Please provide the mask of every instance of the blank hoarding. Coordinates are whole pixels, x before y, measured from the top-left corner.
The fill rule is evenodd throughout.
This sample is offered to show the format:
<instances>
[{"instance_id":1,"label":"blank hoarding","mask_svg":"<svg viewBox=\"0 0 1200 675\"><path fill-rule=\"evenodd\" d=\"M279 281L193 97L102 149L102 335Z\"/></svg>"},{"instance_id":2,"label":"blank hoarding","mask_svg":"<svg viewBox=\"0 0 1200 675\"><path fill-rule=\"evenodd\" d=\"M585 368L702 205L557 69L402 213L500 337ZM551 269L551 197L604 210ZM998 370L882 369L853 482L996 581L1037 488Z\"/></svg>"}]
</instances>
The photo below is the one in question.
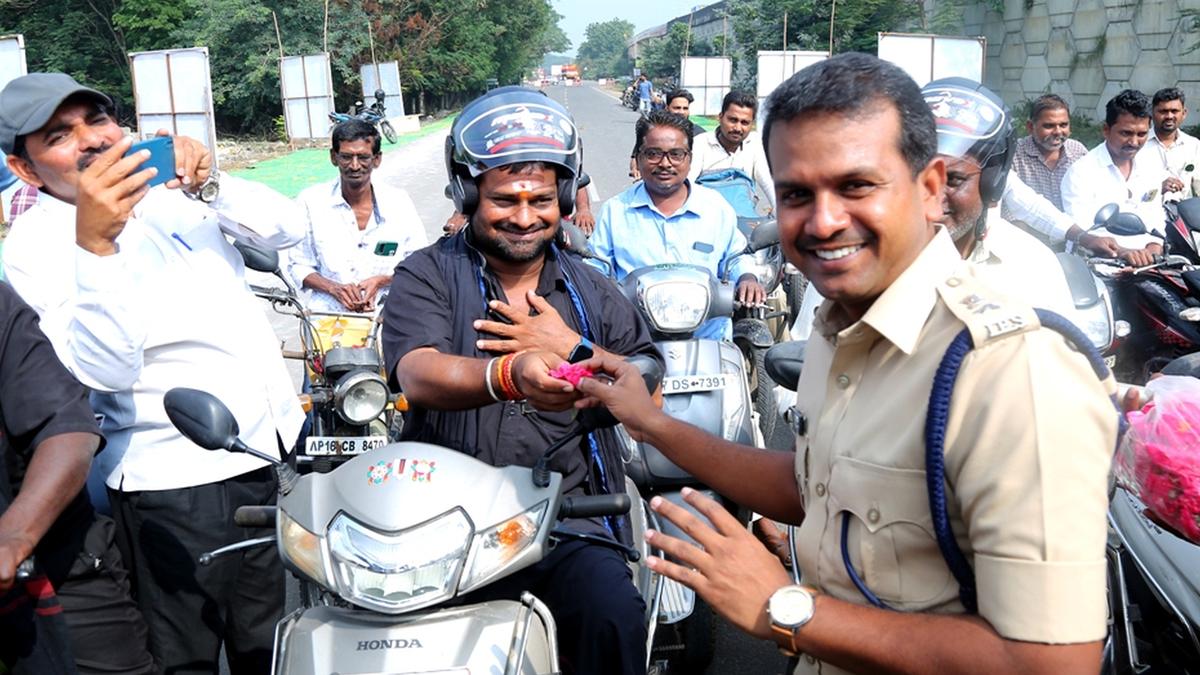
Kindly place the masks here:
<instances>
[{"instance_id":1,"label":"blank hoarding","mask_svg":"<svg viewBox=\"0 0 1200 675\"><path fill-rule=\"evenodd\" d=\"M681 61L681 71L680 86L693 94L695 101L691 107L692 114L705 115L716 115L720 113L722 99L730 91L731 71L731 60L726 57L683 57Z\"/></svg>"},{"instance_id":2,"label":"blank hoarding","mask_svg":"<svg viewBox=\"0 0 1200 675\"><path fill-rule=\"evenodd\" d=\"M765 107L765 99L781 84L797 72L810 65L828 57L828 52L818 51L758 51L757 87L758 109L759 123Z\"/></svg>"},{"instance_id":3,"label":"blank hoarding","mask_svg":"<svg viewBox=\"0 0 1200 675\"><path fill-rule=\"evenodd\" d=\"M0 90L12 80L27 74L27 68L23 36L19 34L0 36Z\"/></svg>"},{"instance_id":4,"label":"blank hoarding","mask_svg":"<svg viewBox=\"0 0 1200 675\"><path fill-rule=\"evenodd\" d=\"M402 96L401 83L398 68L398 62L394 61L363 64L360 68L363 95L362 99L367 107L374 102L374 92L378 89L383 89L386 95L385 99L386 115L389 119L403 117L405 113Z\"/></svg>"},{"instance_id":5,"label":"blank hoarding","mask_svg":"<svg viewBox=\"0 0 1200 675\"><path fill-rule=\"evenodd\" d=\"M281 58L281 91L288 135L290 139L322 139L327 137L330 123L328 116L334 109L331 75L328 52L308 55Z\"/></svg>"},{"instance_id":6,"label":"blank hoarding","mask_svg":"<svg viewBox=\"0 0 1200 675\"><path fill-rule=\"evenodd\" d=\"M212 104L211 83L207 48L195 48L129 53L133 83L138 133L141 138L150 138L160 129L165 129L174 135L191 137L204 143L215 156L216 136Z\"/></svg>"},{"instance_id":7,"label":"blank hoarding","mask_svg":"<svg viewBox=\"0 0 1200 675\"><path fill-rule=\"evenodd\" d=\"M916 34L878 33L878 57L902 67L921 87L935 79L954 76L962 77L979 82L983 81L986 52L986 37L963 37Z\"/></svg>"}]
</instances>

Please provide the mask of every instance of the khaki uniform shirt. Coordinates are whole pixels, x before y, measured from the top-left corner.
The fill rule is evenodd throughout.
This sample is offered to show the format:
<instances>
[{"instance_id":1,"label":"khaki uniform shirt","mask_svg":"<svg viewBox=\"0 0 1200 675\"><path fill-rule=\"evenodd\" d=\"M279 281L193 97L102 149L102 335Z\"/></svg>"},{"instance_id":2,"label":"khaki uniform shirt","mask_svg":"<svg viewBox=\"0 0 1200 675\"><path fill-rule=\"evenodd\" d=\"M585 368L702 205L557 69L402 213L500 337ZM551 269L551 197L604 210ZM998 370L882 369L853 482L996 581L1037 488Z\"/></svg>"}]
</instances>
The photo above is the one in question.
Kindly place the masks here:
<instances>
[{"instance_id":1,"label":"khaki uniform shirt","mask_svg":"<svg viewBox=\"0 0 1200 675\"><path fill-rule=\"evenodd\" d=\"M846 574L840 541L843 514L850 519L848 550L852 565L870 590L893 608L907 612L962 613L958 586L937 548L926 490L924 424L934 374L950 342L966 325L977 347L966 356L953 389L945 446L948 511L956 540L975 570L980 614L1006 639L1047 643L1072 643L1102 640L1106 631L1105 550L1108 470L1116 438L1117 416L1110 398L1115 382L1100 383L1084 359L1054 331L1040 328L1031 310L986 288L959 256L946 231L940 231L922 253L856 323L844 319L829 301L821 305L798 388L797 407L805 422L797 441L795 470L806 514L796 537L802 581L849 603L868 604ZM803 656L796 673L841 673L845 671Z\"/></svg>"}]
</instances>

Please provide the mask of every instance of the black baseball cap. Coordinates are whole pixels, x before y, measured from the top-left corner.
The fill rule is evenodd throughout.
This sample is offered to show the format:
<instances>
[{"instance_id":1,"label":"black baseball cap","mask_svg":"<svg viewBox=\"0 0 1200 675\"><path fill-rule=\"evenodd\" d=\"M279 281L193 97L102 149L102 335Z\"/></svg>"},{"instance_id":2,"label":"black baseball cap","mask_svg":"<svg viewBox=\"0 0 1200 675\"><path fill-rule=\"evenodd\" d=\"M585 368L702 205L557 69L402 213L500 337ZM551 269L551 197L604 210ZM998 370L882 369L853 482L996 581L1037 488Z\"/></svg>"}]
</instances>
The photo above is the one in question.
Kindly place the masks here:
<instances>
[{"instance_id":1,"label":"black baseball cap","mask_svg":"<svg viewBox=\"0 0 1200 675\"><path fill-rule=\"evenodd\" d=\"M80 84L70 76L62 73L32 73L15 79L8 83L0 93L0 150L7 154L13 154L16 138L36 131L44 126L63 102L74 95L86 95L108 106L112 106L112 100L103 93Z\"/></svg>"}]
</instances>

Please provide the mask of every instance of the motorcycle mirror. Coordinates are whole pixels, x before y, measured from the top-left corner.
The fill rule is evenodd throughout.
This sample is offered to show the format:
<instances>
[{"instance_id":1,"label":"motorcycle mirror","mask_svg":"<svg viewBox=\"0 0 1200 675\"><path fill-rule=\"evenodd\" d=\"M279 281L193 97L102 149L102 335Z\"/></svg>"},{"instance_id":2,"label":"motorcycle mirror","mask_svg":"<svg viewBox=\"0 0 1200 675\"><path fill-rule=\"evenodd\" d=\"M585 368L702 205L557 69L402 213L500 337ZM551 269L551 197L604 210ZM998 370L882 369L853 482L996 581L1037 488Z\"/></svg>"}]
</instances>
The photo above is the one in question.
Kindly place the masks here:
<instances>
[{"instance_id":1,"label":"motorcycle mirror","mask_svg":"<svg viewBox=\"0 0 1200 675\"><path fill-rule=\"evenodd\" d=\"M277 251L263 248L251 243L240 241L235 241L234 246L241 255L245 265L249 269L270 274L276 273L279 268L279 256Z\"/></svg>"},{"instance_id":2,"label":"motorcycle mirror","mask_svg":"<svg viewBox=\"0 0 1200 675\"><path fill-rule=\"evenodd\" d=\"M776 245L780 243L780 234L777 220L771 219L760 224L752 231L748 247L752 253Z\"/></svg>"},{"instance_id":3,"label":"motorcycle mirror","mask_svg":"<svg viewBox=\"0 0 1200 675\"><path fill-rule=\"evenodd\" d=\"M1119 212L1119 206L1115 203L1109 203L1100 208L1095 215L1093 229L1105 227L1109 221Z\"/></svg>"},{"instance_id":4,"label":"motorcycle mirror","mask_svg":"<svg viewBox=\"0 0 1200 675\"><path fill-rule=\"evenodd\" d=\"M654 392L661 384L664 374L663 366L655 359L646 355L634 355L625 359L638 369L649 392ZM594 408L586 408L577 412L577 420L583 429L589 432L599 429L616 426L619 422L606 408L598 407Z\"/></svg>"},{"instance_id":5,"label":"motorcycle mirror","mask_svg":"<svg viewBox=\"0 0 1200 675\"><path fill-rule=\"evenodd\" d=\"M556 238L560 246L564 249L577 254L585 258L591 258L593 255L587 243L588 240L582 229L570 221L562 220L560 223L560 228Z\"/></svg>"},{"instance_id":6,"label":"motorcycle mirror","mask_svg":"<svg viewBox=\"0 0 1200 675\"><path fill-rule=\"evenodd\" d=\"M777 384L789 390L795 391L803 367L805 350L807 342L803 340L798 340L778 343L769 348L764 357L764 367L770 378Z\"/></svg>"},{"instance_id":7,"label":"motorcycle mirror","mask_svg":"<svg viewBox=\"0 0 1200 675\"><path fill-rule=\"evenodd\" d=\"M222 449L236 451L245 447L238 438L239 428L236 420L227 407L218 399L208 392L187 388L173 388L164 395L164 407L171 422L186 438L203 448L211 450Z\"/></svg>"},{"instance_id":8,"label":"motorcycle mirror","mask_svg":"<svg viewBox=\"0 0 1200 675\"><path fill-rule=\"evenodd\" d=\"M1146 234L1147 230L1142 220L1135 214L1126 212L1116 213L1106 224L1105 227L1110 233L1122 236L1130 236Z\"/></svg>"}]
</instances>

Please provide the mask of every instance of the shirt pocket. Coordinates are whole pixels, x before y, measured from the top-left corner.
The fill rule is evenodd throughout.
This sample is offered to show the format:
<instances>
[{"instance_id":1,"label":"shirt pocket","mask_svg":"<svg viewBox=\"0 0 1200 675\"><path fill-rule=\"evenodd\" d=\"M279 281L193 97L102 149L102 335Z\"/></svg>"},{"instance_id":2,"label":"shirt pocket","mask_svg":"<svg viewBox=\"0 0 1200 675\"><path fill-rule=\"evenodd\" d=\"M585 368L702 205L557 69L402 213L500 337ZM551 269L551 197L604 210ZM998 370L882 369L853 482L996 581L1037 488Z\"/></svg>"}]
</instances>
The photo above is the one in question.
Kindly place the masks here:
<instances>
[{"instance_id":1,"label":"shirt pocket","mask_svg":"<svg viewBox=\"0 0 1200 675\"><path fill-rule=\"evenodd\" d=\"M832 466L828 490L830 501L822 549L827 562L847 578L848 586L854 588L845 567L842 539L843 526L847 528L845 550L854 569L867 588L881 600L898 609L922 609L952 598L955 591L953 579L936 543L930 511L924 470L894 468L846 457L838 457Z\"/></svg>"}]
</instances>

